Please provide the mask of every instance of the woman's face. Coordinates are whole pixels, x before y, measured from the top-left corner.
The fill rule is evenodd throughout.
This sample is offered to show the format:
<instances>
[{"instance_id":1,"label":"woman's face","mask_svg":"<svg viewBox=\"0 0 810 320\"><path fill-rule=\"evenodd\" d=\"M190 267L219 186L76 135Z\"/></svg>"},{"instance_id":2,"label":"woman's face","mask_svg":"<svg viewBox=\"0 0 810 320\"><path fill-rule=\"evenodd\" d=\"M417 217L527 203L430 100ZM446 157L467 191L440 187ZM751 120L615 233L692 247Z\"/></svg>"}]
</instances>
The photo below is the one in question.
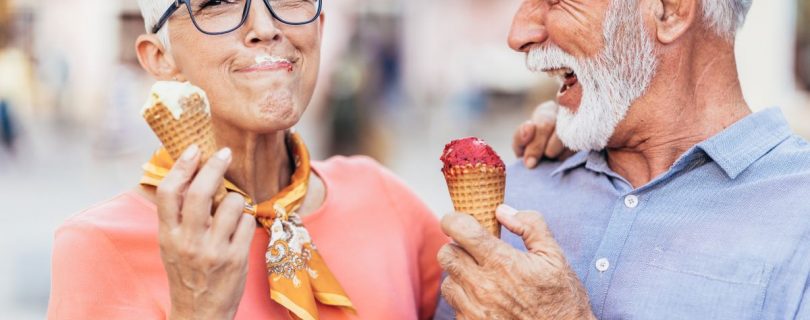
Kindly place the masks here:
<instances>
[{"instance_id":1,"label":"woman's face","mask_svg":"<svg viewBox=\"0 0 810 320\"><path fill-rule=\"evenodd\" d=\"M242 27L230 33L222 35L206 35L196 29L186 11L181 8L170 21L171 53L180 77L205 90L211 103L212 114L214 119L251 132L263 133L288 129L298 122L311 99L319 70L320 52L323 16L310 24L295 26L282 23L274 19L261 0L252 0L248 19Z\"/></svg>"}]
</instances>

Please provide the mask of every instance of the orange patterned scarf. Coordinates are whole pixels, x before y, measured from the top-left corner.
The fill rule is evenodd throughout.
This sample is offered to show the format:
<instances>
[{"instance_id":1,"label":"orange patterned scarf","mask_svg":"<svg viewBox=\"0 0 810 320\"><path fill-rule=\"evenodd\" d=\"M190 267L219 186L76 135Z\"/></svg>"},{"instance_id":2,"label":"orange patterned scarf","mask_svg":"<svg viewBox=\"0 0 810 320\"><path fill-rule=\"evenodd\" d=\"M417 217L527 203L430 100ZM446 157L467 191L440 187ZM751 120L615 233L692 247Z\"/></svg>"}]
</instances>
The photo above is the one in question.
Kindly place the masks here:
<instances>
[{"instance_id":1,"label":"orange patterned scarf","mask_svg":"<svg viewBox=\"0 0 810 320\"><path fill-rule=\"evenodd\" d=\"M318 319L316 300L323 304L342 307L354 312L353 306L349 298L328 268L312 242L297 213L302 204L307 191L311 171L309 154L303 141L297 133L291 133L287 138L295 166L291 184L270 199L256 205L250 197L231 182L225 180L225 186L229 191L240 193L247 199L246 212L253 214L270 235L270 240L265 258L266 260L271 299L288 309L292 317L297 319L312 320ZM165 149L160 149L144 167L145 173L141 180L141 185L157 186L169 171L174 162Z\"/></svg>"}]
</instances>

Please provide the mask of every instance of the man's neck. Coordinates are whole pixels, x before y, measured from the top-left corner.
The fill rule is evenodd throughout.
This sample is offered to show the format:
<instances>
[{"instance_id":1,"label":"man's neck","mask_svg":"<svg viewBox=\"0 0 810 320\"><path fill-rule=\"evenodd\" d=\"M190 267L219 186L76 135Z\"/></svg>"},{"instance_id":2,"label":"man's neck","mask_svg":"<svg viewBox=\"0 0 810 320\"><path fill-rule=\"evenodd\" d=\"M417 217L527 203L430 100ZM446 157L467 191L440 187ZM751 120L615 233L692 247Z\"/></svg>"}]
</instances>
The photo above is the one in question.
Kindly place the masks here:
<instances>
[{"instance_id":1,"label":"man's neck","mask_svg":"<svg viewBox=\"0 0 810 320\"><path fill-rule=\"evenodd\" d=\"M251 133L224 123L214 123L214 129L217 135L218 143L221 147L230 147L233 152L233 159L225 177L245 192L258 203L269 199L290 183L293 169L286 141L286 132L282 131L263 134Z\"/></svg>"},{"instance_id":2,"label":"man's neck","mask_svg":"<svg viewBox=\"0 0 810 320\"><path fill-rule=\"evenodd\" d=\"M645 185L671 168L675 161L693 146L712 137L751 113L743 97L737 74L733 46L725 44L711 48L695 48L662 54L658 72L644 96L636 101L629 110L626 118L619 125L607 148L608 162L610 168L626 179L635 188Z\"/></svg>"}]
</instances>

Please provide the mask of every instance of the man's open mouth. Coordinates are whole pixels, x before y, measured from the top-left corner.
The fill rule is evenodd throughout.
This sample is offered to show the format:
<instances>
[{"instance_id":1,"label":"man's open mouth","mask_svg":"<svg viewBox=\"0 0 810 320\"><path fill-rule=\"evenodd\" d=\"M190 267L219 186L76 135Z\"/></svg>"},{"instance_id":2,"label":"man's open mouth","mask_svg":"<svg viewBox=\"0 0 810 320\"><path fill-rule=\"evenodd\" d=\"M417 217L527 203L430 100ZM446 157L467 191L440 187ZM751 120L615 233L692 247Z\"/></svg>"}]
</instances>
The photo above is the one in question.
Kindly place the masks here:
<instances>
[{"instance_id":1,"label":"man's open mouth","mask_svg":"<svg viewBox=\"0 0 810 320\"><path fill-rule=\"evenodd\" d=\"M576 110L580 103L582 96L582 89L579 84L577 74L571 68L565 67L559 67L561 68L546 69L542 70L550 76L557 79L562 84L557 96L558 103L563 106Z\"/></svg>"},{"instance_id":2,"label":"man's open mouth","mask_svg":"<svg viewBox=\"0 0 810 320\"><path fill-rule=\"evenodd\" d=\"M578 83L577 75L572 69L568 68L556 68L552 69L543 70L550 76L559 79L562 85L559 93L563 94L567 91L572 87Z\"/></svg>"}]
</instances>

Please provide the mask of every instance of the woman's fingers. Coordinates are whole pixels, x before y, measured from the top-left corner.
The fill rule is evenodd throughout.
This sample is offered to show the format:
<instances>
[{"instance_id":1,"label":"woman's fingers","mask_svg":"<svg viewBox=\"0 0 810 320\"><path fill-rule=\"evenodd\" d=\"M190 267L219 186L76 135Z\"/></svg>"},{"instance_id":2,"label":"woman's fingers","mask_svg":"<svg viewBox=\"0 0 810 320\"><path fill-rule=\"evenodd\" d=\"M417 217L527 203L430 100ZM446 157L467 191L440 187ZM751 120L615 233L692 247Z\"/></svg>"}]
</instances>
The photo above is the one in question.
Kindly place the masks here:
<instances>
[{"instance_id":1,"label":"woman's fingers","mask_svg":"<svg viewBox=\"0 0 810 320\"><path fill-rule=\"evenodd\" d=\"M211 157L197 174L185 194L181 211L182 217L182 227L191 234L204 231L208 224L211 218L211 209L213 197L222 182L232 158L231 150L228 148L224 148Z\"/></svg>"},{"instance_id":2,"label":"woman's fingers","mask_svg":"<svg viewBox=\"0 0 810 320\"><path fill-rule=\"evenodd\" d=\"M545 157L551 159L561 159L563 154L566 150L566 149L562 142L555 131L550 138L547 144L545 152Z\"/></svg>"},{"instance_id":3,"label":"woman's fingers","mask_svg":"<svg viewBox=\"0 0 810 320\"><path fill-rule=\"evenodd\" d=\"M556 122L558 107L556 103L551 101L542 104L536 108L532 115L531 122L535 125L534 134L529 143L526 144L524 152L524 161L527 168L534 168L547 152L555 136Z\"/></svg>"},{"instance_id":4,"label":"woman's fingers","mask_svg":"<svg viewBox=\"0 0 810 320\"><path fill-rule=\"evenodd\" d=\"M238 224L243 213L245 203L245 199L241 194L231 192L227 194L217 208L213 218L211 229L211 233L215 242L227 244L230 243L232 237L236 231Z\"/></svg>"},{"instance_id":5,"label":"woman's fingers","mask_svg":"<svg viewBox=\"0 0 810 320\"><path fill-rule=\"evenodd\" d=\"M247 255L257 226L255 218L248 214L241 214L241 217L238 222L231 242L233 250L240 256Z\"/></svg>"},{"instance_id":6,"label":"woman's fingers","mask_svg":"<svg viewBox=\"0 0 810 320\"><path fill-rule=\"evenodd\" d=\"M516 157L523 157L526 146L530 143L532 138L534 135L535 127L532 121L529 120L520 125L514 134L512 147Z\"/></svg>"},{"instance_id":7,"label":"woman's fingers","mask_svg":"<svg viewBox=\"0 0 810 320\"><path fill-rule=\"evenodd\" d=\"M193 177L197 169L200 158L199 148L194 144L187 149L175 163L172 168L157 187L156 192L158 212L161 225L173 228L179 225L180 221L180 215L183 199L182 195L188 186Z\"/></svg>"}]
</instances>

